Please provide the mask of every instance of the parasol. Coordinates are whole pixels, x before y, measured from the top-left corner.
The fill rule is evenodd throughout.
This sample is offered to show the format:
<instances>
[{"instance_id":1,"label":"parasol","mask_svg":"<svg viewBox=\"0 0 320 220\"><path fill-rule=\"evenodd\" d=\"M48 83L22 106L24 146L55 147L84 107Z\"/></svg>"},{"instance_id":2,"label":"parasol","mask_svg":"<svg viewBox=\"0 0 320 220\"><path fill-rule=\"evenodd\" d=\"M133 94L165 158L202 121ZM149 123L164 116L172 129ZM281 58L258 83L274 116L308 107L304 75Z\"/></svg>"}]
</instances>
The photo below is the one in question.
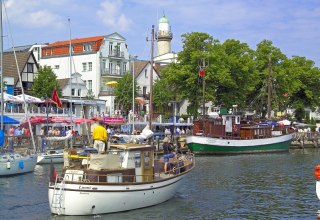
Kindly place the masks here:
<instances>
[{"instance_id":1,"label":"parasol","mask_svg":"<svg viewBox=\"0 0 320 220\"><path fill-rule=\"evenodd\" d=\"M116 81L110 81L105 84L108 86L112 86L113 87L118 85L118 82Z\"/></svg>"}]
</instances>

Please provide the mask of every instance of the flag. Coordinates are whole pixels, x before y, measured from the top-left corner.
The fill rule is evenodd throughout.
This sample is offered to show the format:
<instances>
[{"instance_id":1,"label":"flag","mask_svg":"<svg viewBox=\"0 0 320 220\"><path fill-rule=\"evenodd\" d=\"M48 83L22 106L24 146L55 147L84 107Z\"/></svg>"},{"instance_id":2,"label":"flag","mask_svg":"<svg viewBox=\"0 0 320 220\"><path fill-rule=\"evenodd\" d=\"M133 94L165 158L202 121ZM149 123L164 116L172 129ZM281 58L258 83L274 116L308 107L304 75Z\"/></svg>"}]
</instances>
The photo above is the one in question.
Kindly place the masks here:
<instances>
[{"instance_id":1,"label":"flag","mask_svg":"<svg viewBox=\"0 0 320 220\"><path fill-rule=\"evenodd\" d=\"M57 93L56 88L54 88L52 96L52 98L51 98L53 102L58 106L56 107L62 108L62 104Z\"/></svg>"},{"instance_id":2,"label":"flag","mask_svg":"<svg viewBox=\"0 0 320 220\"><path fill-rule=\"evenodd\" d=\"M56 181L56 174L57 176L56 172L55 165L54 167L53 162L51 158L50 169L50 182L54 182L53 183Z\"/></svg>"},{"instance_id":3,"label":"flag","mask_svg":"<svg viewBox=\"0 0 320 220\"><path fill-rule=\"evenodd\" d=\"M201 77L205 75L205 73L203 69L201 68L199 72L199 74Z\"/></svg>"}]
</instances>

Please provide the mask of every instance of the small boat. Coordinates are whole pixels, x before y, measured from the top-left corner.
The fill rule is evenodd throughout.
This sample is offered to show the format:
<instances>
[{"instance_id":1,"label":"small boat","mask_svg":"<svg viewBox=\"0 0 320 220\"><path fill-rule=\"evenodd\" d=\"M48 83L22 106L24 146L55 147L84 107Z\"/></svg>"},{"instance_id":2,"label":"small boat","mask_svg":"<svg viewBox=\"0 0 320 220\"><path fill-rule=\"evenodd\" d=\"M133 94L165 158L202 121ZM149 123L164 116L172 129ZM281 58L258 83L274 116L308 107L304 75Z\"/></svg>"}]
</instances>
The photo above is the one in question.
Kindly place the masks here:
<instances>
[{"instance_id":1,"label":"small boat","mask_svg":"<svg viewBox=\"0 0 320 220\"><path fill-rule=\"evenodd\" d=\"M55 176L55 172L52 172L52 180L49 184L48 193L50 209L53 214L64 215L92 215L119 212L152 206L166 201L173 197L187 175L195 166L193 153L180 155L170 158L168 163L166 164L163 157L157 159L154 153L156 147L149 145L127 143L125 144L114 144L110 146L110 150L105 154L97 154L83 155L74 150L65 150L65 158L64 167L61 175ZM165 166L168 167L165 173Z\"/></svg>"},{"instance_id":2,"label":"small boat","mask_svg":"<svg viewBox=\"0 0 320 220\"><path fill-rule=\"evenodd\" d=\"M64 161L64 150L62 149L47 149L49 150L44 150L46 151L42 153L38 153L38 157L37 164L41 164L58 163L63 163ZM47 137L42 140L46 141L66 141L71 139L72 137L72 132L70 131L68 131L66 135L66 136L57 137L51 136L53 137Z\"/></svg>"},{"instance_id":3,"label":"small boat","mask_svg":"<svg viewBox=\"0 0 320 220\"><path fill-rule=\"evenodd\" d=\"M29 155L23 156L20 154L15 152L9 153L10 152L6 153L2 153L0 159L0 176L9 176L27 173L29 172L33 172L35 168L37 161L37 156L35 155Z\"/></svg>"},{"instance_id":4,"label":"small boat","mask_svg":"<svg viewBox=\"0 0 320 220\"><path fill-rule=\"evenodd\" d=\"M260 153L283 152L288 152L291 141L295 136L282 126L278 131L274 126L267 124L249 124L240 122L240 115L232 114L227 114L220 117L210 118L208 117L203 120L194 121L193 132L193 136L187 136L186 141L189 149L196 154L239 154Z\"/></svg>"},{"instance_id":5,"label":"small boat","mask_svg":"<svg viewBox=\"0 0 320 220\"><path fill-rule=\"evenodd\" d=\"M58 163L63 163L64 159L63 158L64 153L62 152L65 150L61 149L59 150L48 150L44 153L39 153L38 155L37 164L41 164Z\"/></svg>"}]
</instances>

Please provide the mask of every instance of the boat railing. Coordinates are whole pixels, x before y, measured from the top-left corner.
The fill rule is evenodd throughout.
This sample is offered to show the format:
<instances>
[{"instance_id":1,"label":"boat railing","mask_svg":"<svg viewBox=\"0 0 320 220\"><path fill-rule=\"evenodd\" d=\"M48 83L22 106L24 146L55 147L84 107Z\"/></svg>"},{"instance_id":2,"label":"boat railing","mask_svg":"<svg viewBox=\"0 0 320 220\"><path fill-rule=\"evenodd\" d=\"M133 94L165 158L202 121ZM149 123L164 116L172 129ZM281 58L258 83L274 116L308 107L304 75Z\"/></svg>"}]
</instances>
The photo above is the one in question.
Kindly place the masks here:
<instances>
[{"instance_id":1,"label":"boat railing","mask_svg":"<svg viewBox=\"0 0 320 220\"><path fill-rule=\"evenodd\" d=\"M113 173L101 174L81 172L83 170L72 170L68 171L68 170L64 173L58 173L57 177L57 181L60 182L64 181L67 182L71 181L72 182L96 183L108 183L118 185L116 184L128 183L132 183L145 182L143 183L159 181L162 179L169 178L173 176L189 172L194 165L193 158L191 154L187 156L186 155L185 160L189 160L189 162L185 163L181 166L177 167L171 167L166 173L163 171L157 173L151 174L122 174L127 169L112 170Z\"/></svg>"}]
</instances>

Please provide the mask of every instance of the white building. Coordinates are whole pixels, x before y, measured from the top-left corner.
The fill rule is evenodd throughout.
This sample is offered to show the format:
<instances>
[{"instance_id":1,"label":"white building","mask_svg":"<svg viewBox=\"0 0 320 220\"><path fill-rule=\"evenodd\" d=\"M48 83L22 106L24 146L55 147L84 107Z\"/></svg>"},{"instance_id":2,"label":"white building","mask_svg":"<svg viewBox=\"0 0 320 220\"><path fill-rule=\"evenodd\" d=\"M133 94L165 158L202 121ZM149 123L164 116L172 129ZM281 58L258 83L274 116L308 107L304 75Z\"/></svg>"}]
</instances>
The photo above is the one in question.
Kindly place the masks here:
<instances>
[{"instance_id":1,"label":"white building","mask_svg":"<svg viewBox=\"0 0 320 220\"><path fill-rule=\"evenodd\" d=\"M42 47L42 56L40 60L40 66L50 66L54 71L58 79L70 78L71 74L77 72L81 74L81 78L85 83L88 91L92 92L95 98L107 101L106 102L106 112L114 112L114 101L113 90L106 85L107 82L116 80L124 75L129 69L129 56L126 39L117 33L104 36L98 36L83 38L71 39L71 57L69 52L70 44L70 40L60 41L49 44L45 47ZM81 92L80 97L85 97L85 94Z\"/></svg>"}]
</instances>

